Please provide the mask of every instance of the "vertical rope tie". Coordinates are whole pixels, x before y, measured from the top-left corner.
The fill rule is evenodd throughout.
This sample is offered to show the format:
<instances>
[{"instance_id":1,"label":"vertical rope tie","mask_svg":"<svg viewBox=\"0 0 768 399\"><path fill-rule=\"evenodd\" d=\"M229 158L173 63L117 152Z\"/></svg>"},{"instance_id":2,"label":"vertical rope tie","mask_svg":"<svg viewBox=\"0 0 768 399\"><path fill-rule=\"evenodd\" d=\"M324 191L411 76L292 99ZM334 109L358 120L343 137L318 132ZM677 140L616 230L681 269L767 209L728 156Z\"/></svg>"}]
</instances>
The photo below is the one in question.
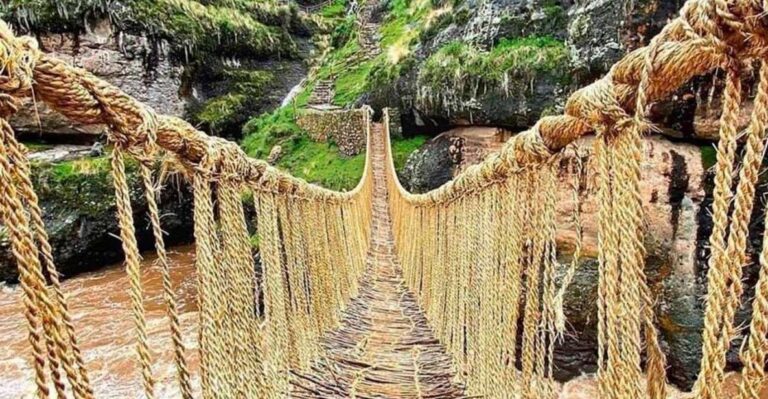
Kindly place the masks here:
<instances>
[{"instance_id":1,"label":"vertical rope tie","mask_svg":"<svg viewBox=\"0 0 768 399\"><path fill-rule=\"evenodd\" d=\"M175 297L171 276L170 265L164 241L164 233L162 229L159 211L156 199L155 187L153 183L152 172L147 160L140 162L140 171L155 243L156 252L158 257L157 261L161 269L163 293L170 329L175 363L181 395L185 399L192 399L192 394L189 373L185 356L185 351L179 318L178 307Z\"/></svg>"},{"instance_id":2,"label":"vertical rope tie","mask_svg":"<svg viewBox=\"0 0 768 399\"><path fill-rule=\"evenodd\" d=\"M718 147L712 215L713 219L713 229L709 240L711 251L709 263L706 306L704 315L705 323L703 338L703 353L700 373L694 388L698 398L705 399L717 399L721 397L722 385L724 378L725 355L731 338L722 336L724 329L731 329L723 325L734 322L726 319L730 287L735 281L734 269L728 259L726 236L730 224L729 209L733 196L732 185L736 153L738 115L741 102L741 83L738 69L731 67L727 72L722 115L720 122L720 139Z\"/></svg>"},{"instance_id":3,"label":"vertical rope tie","mask_svg":"<svg viewBox=\"0 0 768 399\"><path fill-rule=\"evenodd\" d=\"M116 146L112 156L112 174L115 192L118 222L120 229L120 235L125 256L126 271L128 275L130 287L131 308L134 321L136 337L136 348L144 391L147 398L154 398L154 388L155 382L152 372L152 363L147 338L147 331L143 298L144 294L141 278L141 258L136 238L130 194L130 189L127 179L123 150Z\"/></svg>"},{"instance_id":4,"label":"vertical rope tie","mask_svg":"<svg viewBox=\"0 0 768 399\"><path fill-rule=\"evenodd\" d=\"M573 205L572 222L575 234L575 245L571 262L562 279L560 288L556 296L554 307L556 312L555 317L555 325L558 336L562 337L565 332L566 326L566 319L564 311L564 300L567 290L575 276L580 262L583 242L583 229L581 221L581 187L584 176L584 167L582 158L578 147L574 146L574 150L571 173L573 173L573 179L571 188Z\"/></svg>"},{"instance_id":5,"label":"vertical rope tie","mask_svg":"<svg viewBox=\"0 0 768 399\"><path fill-rule=\"evenodd\" d=\"M47 358L43 328L42 324L46 322L41 307L40 296L45 295L46 291L39 277L39 264L34 244L26 228L29 224L17 191L11 176L11 166L8 161L7 149L4 141L0 141L0 187L4 194L0 199L3 220L8 230L11 241L11 250L18 264L19 278L24 295L23 299L29 332L28 338L33 351L33 365L35 373L36 393L38 398L43 399L50 397L50 390L48 386L48 377L46 372ZM11 128L4 119L0 119L3 129Z\"/></svg>"},{"instance_id":6,"label":"vertical rope tie","mask_svg":"<svg viewBox=\"0 0 768 399\"><path fill-rule=\"evenodd\" d=\"M21 146L16 140L10 127L3 120L3 140L7 144L8 156L13 165L12 175L28 208L30 221L39 249L40 257L44 264L46 273L51 283L50 287L55 299L52 318L58 332L56 339L58 349L62 360L62 364L74 394L75 398L93 398L93 393L77 339L68 304L62 289L59 275L54 262L51 248L42 218L42 213L38 203L38 198L31 181L29 163Z\"/></svg>"},{"instance_id":7,"label":"vertical rope tie","mask_svg":"<svg viewBox=\"0 0 768 399\"><path fill-rule=\"evenodd\" d=\"M733 223L740 227L732 234L734 238L733 250L739 258L734 261L744 260L741 258L747 237L743 230L747 225L752 206L750 202L754 201L755 190L754 185L758 178L765 147L765 131L768 120L768 66L764 59L760 69L757 94L755 99L751 122L748 128L748 135L745 154L737 191L737 201L735 215L738 209L743 209L738 215L733 217ZM749 329L750 333L748 339L741 352L741 360L744 365L743 378L739 387L739 399L758 399L762 383L766 382L765 369L766 355L768 351L768 241L764 239L759 258L760 269L753 302L752 318Z\"/></svg>"}]
</instances>

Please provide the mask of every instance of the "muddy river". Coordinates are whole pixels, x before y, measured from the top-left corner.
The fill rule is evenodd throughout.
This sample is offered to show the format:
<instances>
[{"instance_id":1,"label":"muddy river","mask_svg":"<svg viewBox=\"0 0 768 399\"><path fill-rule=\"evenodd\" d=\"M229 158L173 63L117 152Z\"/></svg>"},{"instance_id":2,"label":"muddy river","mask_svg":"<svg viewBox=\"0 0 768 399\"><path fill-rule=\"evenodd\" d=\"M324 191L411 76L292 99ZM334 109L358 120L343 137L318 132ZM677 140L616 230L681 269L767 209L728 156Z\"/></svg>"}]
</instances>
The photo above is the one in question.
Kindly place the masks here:
<instances>
[{"instance_id":1,"label":"muddy river","mask_svg":"<svg viewBox=\"0 0 768 399\"><path fill-rule=\"evenodd\" d=\"M123 267L121 263L100 271L81 275L65 280L63 286L68 297L75 326L96 396L102 398L144 398L135 353L133 322L128 291L129 283ZM33 397L35 390L30 348L27 338L27 323L23 315L22 292L18 285L0 285L0 386L0 398ZM154 374L157 382L155 395L159 398L179 397L167 318L162 297L162 283L160 269L155 263L155 256L147 253L142 265L150 348L152 352ZM199 391L197 345L197 328L196 289L194 267L194 246L190 245L171 249L172 277L180 310L188 361L194 389Z\"/></svg>"}]
</instances>

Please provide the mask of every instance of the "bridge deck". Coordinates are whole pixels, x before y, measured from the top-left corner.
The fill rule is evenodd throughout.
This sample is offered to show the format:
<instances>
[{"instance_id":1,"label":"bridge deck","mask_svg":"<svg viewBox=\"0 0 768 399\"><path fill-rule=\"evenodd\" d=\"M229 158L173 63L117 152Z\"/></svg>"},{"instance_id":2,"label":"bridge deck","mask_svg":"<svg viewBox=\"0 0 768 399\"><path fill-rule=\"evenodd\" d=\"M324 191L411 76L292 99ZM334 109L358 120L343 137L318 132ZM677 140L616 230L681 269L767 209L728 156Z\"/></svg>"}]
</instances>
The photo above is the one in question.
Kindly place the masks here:
<instances>
[{"instance_id":1,"label":"bridge deck","mask_svg":"<svg viewBox=\"0 0 768 399\"><path fill-rule=\"evenodd\" d=\"M302 398L355 397L360 398L458 398L464 396L463 389L454 379L451 359L434 335L413 294L405 287L399 262L395 255L391 222L388 206L385 170L383 131L381 125L373 125L373 166L374 186L372 239L367 261L368 270L361 284L359 296L353 300L343 315L341 328L328 334L323 340L325 355L307 374L297 374L293 384L293 397Z\"/></svg>"}]
</instances>

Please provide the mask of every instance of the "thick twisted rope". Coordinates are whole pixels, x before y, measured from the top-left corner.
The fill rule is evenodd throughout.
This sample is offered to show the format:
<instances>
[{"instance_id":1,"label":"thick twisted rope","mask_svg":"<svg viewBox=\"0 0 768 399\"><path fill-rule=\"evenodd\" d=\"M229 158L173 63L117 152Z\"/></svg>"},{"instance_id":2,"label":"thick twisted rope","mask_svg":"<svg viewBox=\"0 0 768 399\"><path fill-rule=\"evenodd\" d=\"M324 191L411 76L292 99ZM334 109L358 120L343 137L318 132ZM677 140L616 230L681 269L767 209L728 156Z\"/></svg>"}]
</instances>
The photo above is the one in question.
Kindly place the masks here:
<instances>
[{"instance_id":1,"label":"thick twisted rope","mask_svg":"<svg viewBox=\"0 0 768 399\"><path fill-rule=\"evenodd\" d=\"M49 398L50 392L46 370L46 354L42 324L48 322L44 318L44 311L41 307L40 296L46 294L39 271L39 264L33 241L25 228L28 224L26 215L14 184L11 178L11 166L8 162L7 152L4 143L0 140L0 186L4 195L0 203L2 210L1 214L8 229L11 240L11 250L18 264L19 278L24 296L25 316L28 322L29 334L29 340L33 353L33 362L38 399ZM0 122L9 127L3 118Z\"/></svg>"},{"instance_id":2,"label":"thick twisted rope","mask_svg":"<svg viewBox=\"0 0 768 399\"><path fill-rule=\"evenodd\" d=\"M48 278L51 283L52 292L56 301L55 307L56 315L54 322L60 323L59 328L62 339L67 340L58 344L62 353L62 365L69 380L76 398L88 398L93 397L93 393L77 339L68 304L62 289L58 271L54 263L52 251L42 217L42 213L38 203L38 198L31 181L29 163L20 145L6 124L6 127L1 132L5 135L2 139L7 145L9 159L15 167L12 171L13 178L17 182L20 192L28 206L30 221L32 225L41 258Z\"/></svg>"},{"instance_id":3,"label":"thick twisted rope","mask_svg":"<svg viewBox=\"0 0 768 399\"><path fill-rule=\"evenodd\" d=\"M764 61L759 73L759 81L753 116L748 132L745 155L737 189L737 201L733 219L734 250L738 258L733 262L744 261L742 253L746 245L748 216L751 212L752 203L747 203L754 200L754 185L757 179L765 148L765 131L768 120L768 66ZM741 358L744 365L743 378L739 388L739 399L757 399L762 385L766 378L764 365L768 351L768 243L765 239L759 259L760 269L758 281L755 287L755 294L749 338L741 353Z\"/></svg>"},{"instance_id":4,"label":"thick twisted rope","mask_svg":"<svg viewBox=\"0 0 768 399\"><path fill-rule=\"evenodd\" d=\"M141 279L141 258L136 238L130 194L130 189L127 179L123 151L117 147L112 153L112 174L115 190L118 222L120 229L120 236L125 256L125 263L130 285L131 308L134 320L136 335L136 348L145 396L149 398L154 398L154 378L152 374L152 361L147 339L145 312L143 297L143 287Z\"/></svg>"},{"instance_id":5,"label":"thick twisted rope","mask_svg":"<svg viewBox=\"0 0 768 399\"><path fill-rule=\"evenodd\" d=\"M189 373L185 356L185 349L182 336L178 312L178 306L176 302L171 279L170 262L167 255L156 197L152 175L152 171L145 161L140 164L140 171L149 213L158 260L161 270L164 300L168 317L174 354L174 360L177 371L177 377L183 399L191 399L192 393L189 377Z\"/></svg>"}]
</instances>

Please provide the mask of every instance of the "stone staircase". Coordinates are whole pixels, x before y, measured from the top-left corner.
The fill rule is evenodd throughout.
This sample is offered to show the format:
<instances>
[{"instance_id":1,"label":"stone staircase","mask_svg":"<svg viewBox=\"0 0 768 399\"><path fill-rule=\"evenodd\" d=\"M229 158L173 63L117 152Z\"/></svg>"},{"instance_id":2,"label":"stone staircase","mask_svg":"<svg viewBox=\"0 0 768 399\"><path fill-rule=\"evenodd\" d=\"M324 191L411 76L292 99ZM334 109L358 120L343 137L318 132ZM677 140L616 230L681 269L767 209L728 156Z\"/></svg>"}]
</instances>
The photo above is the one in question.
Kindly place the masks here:
<instances>
[{"instance_id":1,"label":"stone staircase","mask_svg":"<svg viewBox=\"0 0 768 399\"><path fill-rule=\"evenodd\" d=\"M315 86L308 101L309 106L315 108L331 107L334 94L334 80L326 79L328 80L319 80Z\"/></svg>"},{"instance_id":2,"label":"stone staircase","mask_svg":"<svg viewBox=\"0 0 768 399\"><path fill-rule=\"evenodd\" d=\"M359 41L363 54L370 58L374 57L380 53L381 51L379 43L379 35L378 31L379 27L378 23L373 22L373 15L379 5L379 0L367 0L359 12L358 20L360 24Z\"/></svg>"}]
</instances>

